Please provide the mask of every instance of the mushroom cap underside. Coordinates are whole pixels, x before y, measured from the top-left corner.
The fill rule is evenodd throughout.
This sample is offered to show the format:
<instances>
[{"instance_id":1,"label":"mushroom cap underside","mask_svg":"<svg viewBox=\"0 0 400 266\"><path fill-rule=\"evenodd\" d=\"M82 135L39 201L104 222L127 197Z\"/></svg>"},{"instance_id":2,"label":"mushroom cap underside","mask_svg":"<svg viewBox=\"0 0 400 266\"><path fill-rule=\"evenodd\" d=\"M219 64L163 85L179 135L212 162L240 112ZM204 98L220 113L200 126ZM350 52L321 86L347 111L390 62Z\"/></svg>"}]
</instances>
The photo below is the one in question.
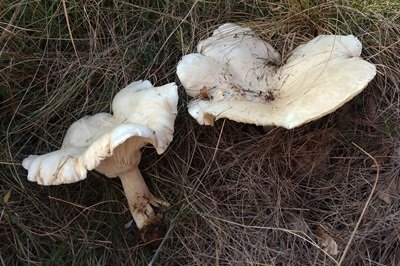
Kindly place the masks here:
<instances>
[{"instance_id":1,"label":"mushroom cap underside","mask_svg":"<svg viewBox=\"0 0 400 266\"><path fill-rule=\"evenodd\" d=\"M24 159L22 163L23 167L28 170L28 180L35 181L41 185L54 185L77 182L86 178L87 172L101 166L102 162L107 162L107 158L112 158L119 147L123 146L124 144L129 143L129 147L125 147L130 153L120 154L114 161L121 162L117 171L122 171L124 167L129 167L137 165L140 160L140 148L150 141L154 138L154 132L147 127L129 124L125 124L116 127L100 136L88 146L74 146L64 147L59 150L42 155L31 155ZM115 177L119 173L113 172L116 167L100 167L105 170L99 172L101 172L109 177ZM139 157L139 159L135 158L134 154ZM134 139L134 144L130 143Z\"/></svg>"}]
</instances>

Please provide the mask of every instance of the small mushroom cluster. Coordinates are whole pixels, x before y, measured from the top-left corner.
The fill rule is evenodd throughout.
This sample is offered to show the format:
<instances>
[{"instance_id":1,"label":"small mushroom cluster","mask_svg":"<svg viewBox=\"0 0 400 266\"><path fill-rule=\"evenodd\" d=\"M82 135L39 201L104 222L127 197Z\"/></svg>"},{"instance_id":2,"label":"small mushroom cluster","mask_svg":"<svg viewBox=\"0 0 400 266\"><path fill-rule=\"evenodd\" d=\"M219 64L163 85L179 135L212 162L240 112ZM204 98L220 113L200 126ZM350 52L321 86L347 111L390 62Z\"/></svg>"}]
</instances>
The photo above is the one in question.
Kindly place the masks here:
<instances>
[{"instance_id":1,"label":"small mushroom cluster","mask_svg":"<svg viewBox=\"0 0 400 266\"><path fill-rule=\"evenodd\" d=\"M200 42L197 46L197 53L185 55L177 67L177 74L188 95L194 98L188 105L189 112L200 124L213 125L214 121L221 118L226 118L245 123L280 126L290 129L319 118L335 110L361 92L376 74L376 67L360 58L362 46L355 36L327 35L319 36L293 50L289 58L283 63L280 55L271 45L260 38L250 29L227 23L215 30L212 36ZM43 155L31 155L22 161L23 167L28 170L28 179L42 185L56 185L77 182L86 178L88 171L95 170L109 177L120 177L128 202L130 211L144 241L148 242L159 241L164 233L161 218L153 209L161 205L168 206L167 202L157 198L149 191L138 167L141 156L141 148L150 143L160 155L166 150L173 137L178 98L177 86L173 83L155 88L149 81L137 81L130 84L116 95L112 104L113 114L100 113L82 118L71 125L67 132L60 149Z\"/></svg>"}]
</instances>

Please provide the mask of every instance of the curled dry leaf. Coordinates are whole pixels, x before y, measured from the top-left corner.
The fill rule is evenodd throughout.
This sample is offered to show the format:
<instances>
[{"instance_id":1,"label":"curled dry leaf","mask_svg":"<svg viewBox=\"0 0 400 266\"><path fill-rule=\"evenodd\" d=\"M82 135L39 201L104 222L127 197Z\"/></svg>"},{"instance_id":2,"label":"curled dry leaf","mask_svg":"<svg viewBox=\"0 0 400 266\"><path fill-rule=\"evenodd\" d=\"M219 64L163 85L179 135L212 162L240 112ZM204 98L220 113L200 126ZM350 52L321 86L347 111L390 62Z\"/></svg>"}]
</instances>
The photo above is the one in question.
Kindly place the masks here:
<instances>
[{"instance_id":1,"label":"curled dry leaf","mask_svg":"<svg viewBox=\"0 0 400 266\"><path fill-rule=\"evenodd\" d=\"M321 244L322 249L328 253L328 254L333 255L337 255L338 253L338 248L337 244L333 238L328 235L326 235L326 238L323 238Z\"/></svg>"},{"instance_id":2,"label":"curled dry leaf","mask_svg":"<svg viewBox=\"0 0 400 266\"><path fill-rule=\"evenodd\" d=\"M318 226L317 229L317 234L321 239L320 243L320 247L326 252L331 255L334 256L338 254L338 246L335 240L320 226Z\"/></svg>"}]
</instances>

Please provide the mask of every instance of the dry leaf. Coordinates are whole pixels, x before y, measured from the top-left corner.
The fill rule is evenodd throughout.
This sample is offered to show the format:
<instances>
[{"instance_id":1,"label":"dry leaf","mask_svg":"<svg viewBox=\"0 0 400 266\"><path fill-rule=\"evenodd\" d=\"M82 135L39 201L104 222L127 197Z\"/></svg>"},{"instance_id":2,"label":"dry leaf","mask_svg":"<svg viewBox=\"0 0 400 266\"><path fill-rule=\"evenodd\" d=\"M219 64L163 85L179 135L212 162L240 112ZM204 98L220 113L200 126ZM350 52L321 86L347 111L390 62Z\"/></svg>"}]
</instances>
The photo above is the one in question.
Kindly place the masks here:
<instances>
[{"instance_id":1,"label":"dry leaf","mask_svg":"<svg viewBox=\"0 0 400 266\"><path fill-rule=\"evenodd\" d=\"M379 198L387 204L389 205L393 203L393 200L398 199L400 198L400 176L395 176L391 181L387 182L387 184L383 186L382 187L377 193L378 198Z\"/></svg>"},{"instance_id":2,"label":"dry leaf","mask_svg":"<svg viewBox=\"0 0 400 266\"><path fill-rule=\"evenodd\" d=\"M323 250L327 252L328 254L333 255L333 256L338 254L338 248L337 244L333 238L326 234L326 238L323 238L321 244L320 244Z\"/></svg>"},{"instance_id":3,"label":"dry leaf","mask_svg":"<svg viewBox=\"0 0 400 266\"><path fill-rule=\"evenodd\" d=\"M11 191L11 189L9 190L4 194L3 199L3 203L6 204L8 203L11 196L12 189Z\"/></svg>"},{"instance_id":4,"label":"dry leaf","mask_svg":"<svg viewBox=\"0 0 400 266\"><path fill-rule=\"evenodd\" d=\"M325 231L321 226L318 226L317 229L317 234L321 239L320 245L322 249L330 255L334 256L338 254L338 246L335 240L327 233Z\"/></svg>"},{"instance_id":5,"label":"dry leaf","mask_svg":"<svg viewBox=\"0 0 400 266\"><path fill-rule=\"evenodd\" d=\"M399 199L400 199L400 175L399 177L398 172L393 174L389 178L385 178L383 175L391 174L389 173L382 174L380 178L384 179L388 179L387 180L379 190L377 193L378 198L379 198L388 205L393 203L394 200ZM393 150L391 157L392 157L391 163L394 165L398 165L400 162L400 146L396 146Z\"/></svg>"}]
</instances>

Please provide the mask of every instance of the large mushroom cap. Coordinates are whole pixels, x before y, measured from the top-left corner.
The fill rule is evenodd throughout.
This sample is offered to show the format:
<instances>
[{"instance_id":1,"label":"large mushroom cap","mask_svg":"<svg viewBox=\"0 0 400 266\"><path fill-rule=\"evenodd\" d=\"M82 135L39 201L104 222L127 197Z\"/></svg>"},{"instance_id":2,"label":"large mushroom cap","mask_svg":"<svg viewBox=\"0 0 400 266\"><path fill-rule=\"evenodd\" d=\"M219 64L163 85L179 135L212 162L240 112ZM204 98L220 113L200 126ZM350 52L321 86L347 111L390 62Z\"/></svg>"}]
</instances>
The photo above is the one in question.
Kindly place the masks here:
<instances>
[{"instance_id":1,"label":"large mushroom cap","mask_svg":"<svg viewBox=\"0 0 400 266\"><path fill-rule=\"evenodd\" d=\"M177 112L177 102L178 98L176 85L172 83L159 87L153 87L149 81L138 81L130 84L116 95L113 102L113 115L106 113L101 113L91 116L87 116L73 123L67 132L60 150L42 155L31 155L22 162L23 167L28 170L28 179L43 185L53 185L76 182L86 178L87 171L95 169L110 177L115 177L130 167L139 163L140 159L140 148L149 143L153 145L159 154L163 153L172 139L174 128L174 123Z\"/></svg>"},{"instance_id":2,"label":"large mushroom cap","mask_svg":"<svg viewBox=\"0 0 400 266\"><path fill-rule=\"evenodd\" d=\"M322 35L296 48L283 66L279 67L280 57L270 44L263 41L248 28L244 28L228 23L219 27L210 38L200 42L197 48L198 53L185 55L177 67L177 74L188 95L196 98L188 106L189 112L200 124L213 125L214 121L221 118L226 118L240 122L261 125L273 125L285 127L290 129L319 118L334 111L363 90L376 74L376 69L374 65L360 58L362 46L358 39L351 35L347 36L337 35Z\"/></svg>"}]
</instances>

